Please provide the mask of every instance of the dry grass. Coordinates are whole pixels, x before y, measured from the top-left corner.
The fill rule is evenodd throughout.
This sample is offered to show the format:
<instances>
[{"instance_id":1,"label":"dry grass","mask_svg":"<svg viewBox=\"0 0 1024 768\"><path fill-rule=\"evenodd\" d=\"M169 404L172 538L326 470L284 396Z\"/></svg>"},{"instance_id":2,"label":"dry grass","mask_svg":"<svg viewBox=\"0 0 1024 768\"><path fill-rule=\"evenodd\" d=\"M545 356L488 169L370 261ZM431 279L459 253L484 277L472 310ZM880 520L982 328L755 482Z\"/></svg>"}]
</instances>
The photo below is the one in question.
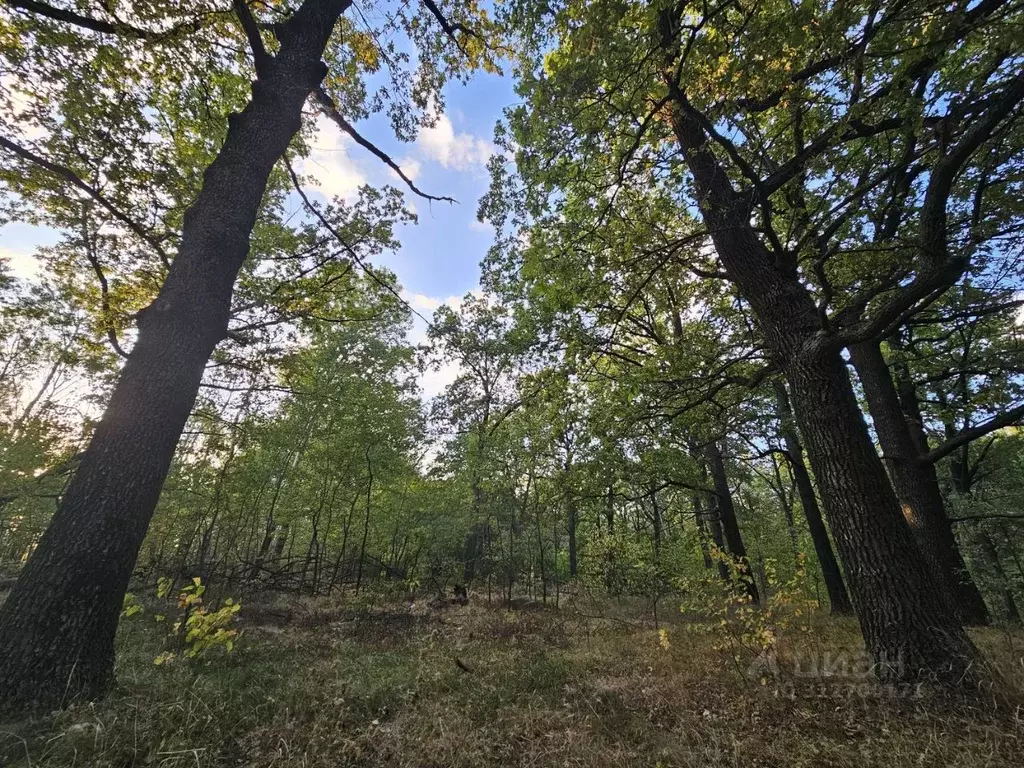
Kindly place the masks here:
<instances>
[{"instance_id":1,"label":"dry grass","mask_svg":"<svg viewBox=\"0 0 1024 768\"><path fill-rule=\"evenodd\" d=\"M1014 706L958 703L876 689L862 679L793 677L792 660L802 654L857 650L856 626L817 618L811 632L793 634L779 651L780 679L745 676L746 657L738 663L716 635L682 623L670 627L666 649L656 633L620 608L615 620L582 619L567 611L507 611L475 605L438 611L410 609L407 605L349 607L322 602L249 606L246 632L235 653L196 665L152 666L161 641L146 620L124 622L118 692L100 705L80 705L50 718L0 728L0 766L275 766L687 766L1020 766L1024 752L1024 725ZM1011 680L1022 681L1023 633L988 630L976 634L978 642Z\"/></svg>"}]
</instances>

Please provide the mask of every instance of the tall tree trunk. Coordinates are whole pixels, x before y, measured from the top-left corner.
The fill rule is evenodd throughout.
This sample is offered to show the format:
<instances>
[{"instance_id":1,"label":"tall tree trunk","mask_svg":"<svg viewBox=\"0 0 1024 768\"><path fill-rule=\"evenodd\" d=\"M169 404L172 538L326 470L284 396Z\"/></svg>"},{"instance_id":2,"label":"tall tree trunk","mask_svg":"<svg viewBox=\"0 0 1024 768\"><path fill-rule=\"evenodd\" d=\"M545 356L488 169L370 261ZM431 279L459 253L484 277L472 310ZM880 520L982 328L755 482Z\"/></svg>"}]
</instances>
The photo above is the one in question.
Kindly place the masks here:
<instances>
[{"instance_id":1,"label":"tall tree trunk","mask_svg":"<svg viewBox=\"0 0 1024 768\"><path fill-rule=\"evenodd\" d=\"M789 382L796 421L805 443L812 470L821 487L825 510L843 561L866 645L879 678L899 680L937 679L962 687L985 677L980 656L956 616L932 588L930 575L902 513L858 406L838 342L824 329L818 308L787 255L770 253L751 223L750 197L736 192L725 170L709 147L707 135L678 84L668 75L666 82L672 102L671 125L693 178L697 201L720 261L750 306L771 357Z\"/></svg>"},{"instance_id":2,"label":"tall tree trunk","mask_svg":"<svg viewBox=\"0 0 1024 768\"><path fill-rule=\"evenodd\" d=\"M1010 580L1002 566L999 555L994 542L988 532L980 528L975 535L982 560L991 573L992 579L1002 599L1003 621L1012 624L1020 624L1020 617Z\"/></svg>"},{"instance_id":3,"label":"tall tree trunk","mask_svg":"<svg viewBox=\"0 0 1024 768\"><path fill-rule=\"evenodd\" d=\"M362 583L368 538L373 484L374 478L370 454L370 449L368 445L366 452L367 473L368 474L365 501L364 524L358 564L357 578L355 588L356 594L360 591Z\"/></svg>"},{"instance_id":4,"label":"tall tree trunk","mask_svg":"<svg viewBox=\"0 0 1024 768\"><path fill-rule=\"evenodd\" d=\"M796 429L785 385L781 380L775 380L775 390L783 439L786 446L788 459L797 489L830 600L831 612L838 615L851 615L853 610L843 577L824 523L811 479L803 458L803 448Z\"/></svg>"},{"instance_id":5,"label":"tall tree trunk","mask_svg":"<svg viewBox=\"0 0 1024 768\"><path fill-rule=\"evenodd\" d=\"M569 503L568 522L568 548L570 577L574 579L577 575L578 565L577 538L578 516L576 504L572 499Z\"/></svg>"},{"instance_id":6,"label":"tall tree trunk","mask_svg":"<svg viewBox=\"0 0 1024 768\"><path fill-rule=\"evenodd\" d=\"M708 543L708 533L703 504L700 493L694 493L692 497L692 503L697 529L699 544L705 569L711 569L713 564Z\"/></svg>"},{"instance_id":7,"label":"tall tree trunk","mask_svg":"<svg viewBox=\"0 0 1024 768\"><path fill-rule=\"evenodd\" d=\"M770 456L776 488L776 495L782 507L789 537L795 565L799 565L800 550L799 543L799 533L797 529L794 507L796 485L793 481L788 492L785 487L785 482L781 470L777 453L773 451Z\"/></svg>"},{"instance_id":8,"label":"tall tree trunk","mask_svg":"<svg viewBox=\"0 0 1024 768\"><path fill-rule=\"evenodd\" d=\"M327 72L320 58L337 20L351 0L308 1L279 28L280 52L265 63L245 110L229 118L227 136L218 155L205 173L201 192L185 215L181 246L157 298L139 317L137 342L124 367L105 412L50 525L0 613L0 713L58 707L77 697L97 697L107 691L113 677L114 637L127 584L182 431L196 397L206 361L227 330L234 281L249 252L249 239L271 171L301 126L303 104Z\"/></svg>"},{"instance_id":9,"label":"tall tree trunk","mask_svg":"<svg viewBox=\"0 0 1024 768\"><path fill-rule=\"evenodd\" d=\"M711 442L705 448L705 454L712 477L718 519L729 552L737 562L744 587L753 603L759 603L759 593L750 564L740 530L720 448L717 443Z\"/></svg>"},{"instance_id":10,"label":"tall tree trunk","mask_svg":"<svg viewBox=\"0 0 1024 768\"><path fill-rule=\"evenodd\" d=\"M614 534L615 528L614 486L608 485L606 493L605 515L607 528L609 534Z\"/></svg>"},{"instance_id":11,"label":"tall tree trunk","mask_svg":"<svg viewBox=\"0 0 1024 768\"><path fill-rule=\"evenodd\" d=\"M903 409L893 378L876 339L851 346L849 352L865 393L869 409L893 488L901 504L904 516L912 529L922 552L936 576L936 584L964 622L976 625L987 625L989 618L985 603L964 562L947 515L934 465L920 460L921 454Z\"/></svg>"},{"instance_id":12,"label":"tall tree trunk","mask_svg":"<svg viewBox=\"0 0 1024 768\"><path fill-rule=\"evenodd\" d=\"M652 521L654 557L656 563L660 558L663 531L663 521L661 508L658 502L657 494L657 490L652 487L650 496L652 507Z\"/></svg>"}]
</instances>

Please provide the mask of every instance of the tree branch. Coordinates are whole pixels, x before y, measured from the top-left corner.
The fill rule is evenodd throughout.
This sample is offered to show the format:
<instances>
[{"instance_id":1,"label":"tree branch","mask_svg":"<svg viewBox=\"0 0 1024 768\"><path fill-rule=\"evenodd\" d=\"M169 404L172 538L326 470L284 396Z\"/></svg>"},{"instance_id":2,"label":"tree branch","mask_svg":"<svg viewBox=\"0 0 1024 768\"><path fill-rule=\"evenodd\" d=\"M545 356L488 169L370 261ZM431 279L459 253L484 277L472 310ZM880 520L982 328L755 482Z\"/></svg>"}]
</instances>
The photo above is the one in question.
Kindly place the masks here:
<instances>
[{"instance_id":1,"label":"tree branch","mask_svg":"<svg viewBox=\"0 0 1024 768\"><path fill-rule=\"evenodd\" d=\"M165 267L170 269L170 258L157 239L146 231L141 225L119 209L97 189L88 184L69 168L50 161L0 135L0 146L12 153L44 169L54 175L63 179L84 192L107 210L116 219L126 226L156 251Z\"/></svg>"},{"instance_id":2,"label":"tree branch","mask_svg":"<svg viewBox=\"0 0 1024 768\"><path fill-rule=\"evenodd\" d=\"M123 358L127 359L128 355L121 346L118 339L116 329L112 320L109 293L109 284L95 251L88 227L88 218L85 205L83 205L82 225L82 232L84 251L87 259L92 267L100 286L101 310L103 317L103 321L107 328L107 336L111 346L116 353Z\"/></svg>"},{"instance_id":3,"label":"tree branch","mask_svg":"<svg viewBox=\"0 0 1024 768\"><path fill-rule=\"evenodd\" d=\"M85 29L104 34L119 35L150 42L169 38L182 30L195 31L199 26L199 20L195 19L189 22L183 22L164 32L155 32L119 22L110 22L31 0L2 0L8 6L56 21L67 23Z\"/></svg>"},{"instance_id":4,"label":"tree branch","mask_svg":"<svg viewBox=\"0 0 1024 768\"><path fill-rule=\"evenodd\" d=\"M272 58L267 51L261 36L259 27L248 6L244 0L233 0L233 7L249 43L253 56L255 69L258 77L263 76Z\"/></svg>"},{"instance_id":5,"label":"tree branch","mask_svg":"<svg viewBox=\"0 0 1024 768\"><path fill-rule=\"evenodd\" d=\"M462 33L463 35L480 38L479 34L470 28L460 23L454 23L448 20L442 12L434 0L422 0L423 4L430 12L438 22L445 34L459 49L464 55L469 56L462 42L458 38L456 33Z\"/></svg>"},{"instance_id":6,"label":"tree branch","mask_svg":"<svg viewBox=\"0 0 1024 768\"><path fill-rule=\"evenodd\" d=\"M440 201L452 203L459 202L452 197L431 195L418 188L393 159L360 134L354 126L344 118L331 98L321 86L314 93L314 98L320 106L324 114L334 122L358 144L368 150L382 161L398 175L416 195L431 201Z\"/></svg>"},{"instance_id":7,"label":"tree branch","mask_svg":"<svg viewBox=\"0 0 1024 768\"><path fill-rule=\"evenodd\" d=\"M356 251L344 238L338 230L309 198L302 186L299 178L289 160L285 156L284 161L295 190L302 200L305 206L331 234L345 250L355 263L359 265L363 272L382 288L395 297L398 301L423 320L430 327L431 322L411 306L394 287L381 278L365 263Z\"/></svg>"},{"instance_id":8,"label":"tree branch","mask_svg":"<svg viewBox=\"0 0 1024 768\"><path fill-rule=\"evenodd\" d=\"M1024 403L988 420L978 426L962 430L939 446L920 457L920 461L925 464L933 464L951 453L960 447L1001 428L1014 425L1024 420Z\"/></svg>"}]
</instances>

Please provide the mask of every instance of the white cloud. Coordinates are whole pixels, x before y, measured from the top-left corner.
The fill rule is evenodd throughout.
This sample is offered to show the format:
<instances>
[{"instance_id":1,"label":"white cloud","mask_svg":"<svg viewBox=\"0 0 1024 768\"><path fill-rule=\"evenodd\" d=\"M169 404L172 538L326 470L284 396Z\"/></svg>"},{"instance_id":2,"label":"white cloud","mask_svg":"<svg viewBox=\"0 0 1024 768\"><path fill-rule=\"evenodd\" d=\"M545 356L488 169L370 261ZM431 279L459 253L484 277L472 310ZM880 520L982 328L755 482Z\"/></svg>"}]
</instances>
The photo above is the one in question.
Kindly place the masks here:
<instances>
[{"instance_id":1,"label":"white cloud","mask_svg":"<svg viewBox=\"0 0 1024 768\"><path fill-rule=\"evenodd\" d=\"M410 180L415 181L421 172L422 164L417 159L410 157L406 157L397 161L397 165L400 167L402 171ZM398 175L393 169L388 171L394 179L399 179Z\"/></svg>"},{"instance_id":2,"label":"white cloud","mask_svg":"<svg viewBox=\"0 0 1024 768\"><path fill-rule=\"evenodd\" d=\"M313 187L329 198L338 197L347 200L354 199L360 186L366 183L366 178L363 172L353 160L350 155L355 143L335 125L322 116L316 120L317 133L310 156L302 161L300 169L302 173L313 176L315 180Z\"/></svg>"},{"instance_id":3,"label":"white cloud","mask_svg":"<svg viewBox=\"0 0 1024 768\"><path fill-rule=\"evenodd\" d=\"M403 298L415 309L421 312L433 312L446 301L419 293L413 294L405 292Z\"/></svg>"},{"instance_id":4,"label":"white cloud","mask_svg":"<svg viewBox=\"0 0 1024 768\"><path fill-rule=\"evenodd\" d=\"M417 138L417 145L425 156L439 163L446 168L464 171L483 166L496 151L495 146L488 140L466 133L456 133L449 117L443 113L438 116L434 126L421 129Z\"/></svg>"},{"instance_id":5,"label":"white cloud","mask_svg":"<svg viewBox=\"0 0 1024 768\"><path fill-rule=\"evenodd\" d=\"M6 261L13 275L22 279L30 280L36 277L39 272L39 264L35 257L30 253L16 250L0 246L0 260Z\"/></svg>"},{"instance_id":6,"label":"white cloud","mask_svg":"<svg viewBox=\"0 0 1024 768\"><path fill-rule=\"evenodd\" d=\"M474 218L470 221L469 226L470 230L491 234L495 232L494 226L489 222L484 221L484 222L478 220Z\"/></svg>"},{"instance_id":7,"label":"white cloud","mask_svg":"<svg viewBox=\"0 0 1024 768\"><path fill-rule=\"evenodd\" d=\"M424 400L439 396L460 374L463 370L458 362L446 361L436 367L429 368L420 374L418 381ZM457 312L465 299L461 296L449 296L445 298L434 297L421 293L413 293L403 290L402 297L415 310L428 320L431 320L434 312L443 305L448 305ZM414 316L413 326L408 336L408 342L415 345L427 343L427 326L423 319Z\"/></svg>"},{"instance_id":8,"label":"white cloud","mask_svg":"<svg viewBox=\"0 0 1024 768\"><path fill-rule=\"evenodd\" d=\"M463 368L456 362L448 361L435 368L429 368L420 375L418 382L424 401L438 396L461 374Z\"/></svg>"},{"instance_id":9,"label":"white cloud","mask_svg":"<svg viewBox=\"0 0 1024 768\"><path fill-rule=\"evenodd\" d=\"M0 76L0 89L5 91L17 115L22 116L33 107L34 101L28 94L34 93L35 89L29 88L21 78L9 73L5 73ZM33 122L29 122L23 118L16 121L21 137L31 140L38 140L45 137L46 133L40 126Z\"/></svg>"}]
</instances>

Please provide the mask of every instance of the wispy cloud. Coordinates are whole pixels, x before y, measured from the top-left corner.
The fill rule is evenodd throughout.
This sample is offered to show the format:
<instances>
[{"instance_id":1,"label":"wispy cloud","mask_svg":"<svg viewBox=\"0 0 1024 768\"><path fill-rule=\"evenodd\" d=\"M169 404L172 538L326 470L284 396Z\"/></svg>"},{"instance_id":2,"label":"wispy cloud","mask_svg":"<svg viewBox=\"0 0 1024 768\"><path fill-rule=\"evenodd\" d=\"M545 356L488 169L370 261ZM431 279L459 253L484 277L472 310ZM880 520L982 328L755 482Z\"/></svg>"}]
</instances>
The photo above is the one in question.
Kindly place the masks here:
<instances>
[{"instance_id":1,"label":"wispy cloud","mask_svg":"<svg viewBox=\"0 0 1024 768\"><path fill-rule=\"evenodd\" d=\"M446 168L463 171L481 168L496 151L496 147L490 141L466 132L457 133L449 117L443 113L438 116L435 126L421 129L417 138L417 146L425 157L439 163Z\"/></svg>"},{"instance_id":2,"label":"wispy cloud","mask_svg":"<svg viewBox=\"0 0 1024 768\"><path fill-rule=\"evenodd\" d=\"M8 265L13 275L19 278L31 280L37 276L39 272L39 264L37 260L31 253L0 246L0 260L5 261Z\"/></svg>"},{"instance_id":3,"label":"wispy cloud","mask_svg":"<svg viewBox=\"0 0 1024 768\"><path fill-rule=\"evenodd\" d=\"M366 183L367 179L361 168L352 159L351 154L355 146L351 139L325 118L321 117L316 120L317 132L309 157L304 159L300 166L302 173L310 175L316 179L312 186L329 198L337 197L347 200L354 199L360 186Z\"/></svg>"}]
</instances>

